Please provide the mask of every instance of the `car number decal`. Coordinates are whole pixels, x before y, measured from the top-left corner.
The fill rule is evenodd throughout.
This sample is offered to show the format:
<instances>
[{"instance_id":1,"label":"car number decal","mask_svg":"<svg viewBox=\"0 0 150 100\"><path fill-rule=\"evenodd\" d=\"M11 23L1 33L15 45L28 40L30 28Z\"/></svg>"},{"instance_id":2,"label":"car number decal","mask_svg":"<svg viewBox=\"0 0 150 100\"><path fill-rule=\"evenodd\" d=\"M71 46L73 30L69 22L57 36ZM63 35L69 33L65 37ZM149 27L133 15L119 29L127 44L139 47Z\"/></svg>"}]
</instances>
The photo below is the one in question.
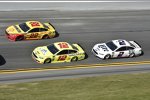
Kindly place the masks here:
<instances>
[{"instance_id":1,"label":"car number decal","mask_svg":"<svg viewBox=\"0 0 150 100\"><path fill-rule=\"evenodd\" d=\"M66 43L60 43L58 44L60 48L69 48L68 44Z\"/></svg>"},{"instance_id":2,"label":"car number decal","mask_svg":"<svg viewBox=\"0 0 150 100\"><path fill-rule=\"evenodd\" d=\"M124 40L118 40L119 44L122 45L126 45Z\"/></svg>"},{"instance_id":3,"label":"car number decal","mask_svg":"<svg viewBox=\"0 0 150 100\"><path fill-rule=\"evenodd\" d=\"M118 57L123 57L121 56L125 53L123 52L119 52Z\"/></svg>"},{"instance_id":4,"label":"car number decal","mask_svg":"<svg viewBox=\"0 0 150 100\"><path fill-rule=\"evenodd\" d=\"M30 22L31 26L33 27L40 26L39 22Z\"/></svg>"},{"instance_id":5,"label":"car number decal","mask_svg":"<svg viewBox=\"0 0 150 100\"><path fill-rule=\"evenodd\" d=\"M38 33L31 33L30 38L36 38L38 35Z\"/></svg>"},{"instance_id":6,"label":"car number decal","mask_svg":"<svg viewBox=\"0 0 150 100\"><path fill-rule=\"evenodd\" d=\"M63 56L59 56L58 61L61 61L66 59L67 57L67 55L61 55Z\"/></svg>"}]
</instances>

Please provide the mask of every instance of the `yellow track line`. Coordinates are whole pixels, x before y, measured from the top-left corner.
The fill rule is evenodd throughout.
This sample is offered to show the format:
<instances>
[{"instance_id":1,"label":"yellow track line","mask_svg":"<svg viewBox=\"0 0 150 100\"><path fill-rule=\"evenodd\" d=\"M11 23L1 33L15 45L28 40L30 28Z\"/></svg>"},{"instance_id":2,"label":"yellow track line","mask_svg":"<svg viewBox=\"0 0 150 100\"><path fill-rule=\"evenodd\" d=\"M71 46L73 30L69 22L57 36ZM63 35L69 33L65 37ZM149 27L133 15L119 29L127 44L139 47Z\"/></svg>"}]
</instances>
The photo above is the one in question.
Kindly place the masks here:
<instances>
[{"instance_id":1,"label":"yellow track line","mask_svg":"<svg viewBox=\"0 0 150 100\"><path fill-rule=\"evenodd\" d=\"M106 67L117 66L121 66L125 65L123 66L127 65L125 66L129 65L127 66L131 65L129 66L134 65L139 65L146 64L150 64L150 61L141 61L139 62L122 62L112 63L98 64L87 64L81 65L67 66L52 67L37 68L31 68L23 69L9 70L0 70L0 74L4 74L8 73L6 74L12 73L27 72L33 72L42 71L55 70L59 70L72 69L87 68Z\"/></svg>"}]
</instances>

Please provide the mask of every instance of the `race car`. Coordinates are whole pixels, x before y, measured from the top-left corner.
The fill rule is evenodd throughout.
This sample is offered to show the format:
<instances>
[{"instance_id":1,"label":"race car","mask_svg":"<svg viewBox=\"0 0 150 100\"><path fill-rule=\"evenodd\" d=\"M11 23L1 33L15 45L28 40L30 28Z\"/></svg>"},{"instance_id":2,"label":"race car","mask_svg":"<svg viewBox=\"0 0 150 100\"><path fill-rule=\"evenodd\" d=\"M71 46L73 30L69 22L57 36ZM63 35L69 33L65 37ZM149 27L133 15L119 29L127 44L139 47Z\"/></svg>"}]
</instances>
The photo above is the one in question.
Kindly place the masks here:
<instances>
[{"instance_id":1,"label":"race car","mask_svg":"<svg viewBox=\"0 0 150 100\"><path fill-rule=\"evenodd\" d=\"M132 58L133 57L138 56L142 54L143 54L142 48L141 47L137 42L133 41L129 41L122 39L118 39L116 40L112 40L105 43L99 43L95 45L94 46L92 49L92 53L97 57L101 59L117 58L128 57Z\"/></svg>"},{"instance_id":2,"label":"race car","mask_svg":"<svg viewBox=\"0 0 150 100\"><path fill-rule=\"evenodd\" d=\"M85 53L81 46L78 45L80 44L70 44L66 42L58 42L45 46L41 46L34 49L32 53L32 58L37 62L43 64L48 63L52 63L67 62L72 62L85 59Z\"/></svg>"},{"instance_id":3,"label":"race car","mask_svg":"<svg viewBox=\"0 0 150 100\"><path fill-rule=\"evenodd\" d=\"M27 22L15 25L9 26L6 30L6 32L5 32L8 39L15 41L27 40L32 39L47 39L55 37L56 33L55 28L49 23L42 23L38 21L27 21Z\"/></svg>"}]
</instances>

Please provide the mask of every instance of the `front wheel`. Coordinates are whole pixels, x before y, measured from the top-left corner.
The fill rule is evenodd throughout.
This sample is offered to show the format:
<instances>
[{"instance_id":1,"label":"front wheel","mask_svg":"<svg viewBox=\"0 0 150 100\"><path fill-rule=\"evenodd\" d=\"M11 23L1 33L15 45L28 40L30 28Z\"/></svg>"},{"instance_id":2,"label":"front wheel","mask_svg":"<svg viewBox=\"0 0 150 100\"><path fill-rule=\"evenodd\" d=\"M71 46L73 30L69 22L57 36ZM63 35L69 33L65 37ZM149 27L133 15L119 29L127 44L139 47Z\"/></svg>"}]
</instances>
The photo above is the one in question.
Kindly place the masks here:
<instances>
[{"instance_id":1,"label":"front wheel","mask_svg":"<svg viewBox=\"0 0 150 100\"><path fill-rule=\"evenodd\" d=\"M131 58L132 58L136 55L133 53L132 53L128 56Z\"/></svg>"},{"instance_id":2,"label":"front wheel","mask_svg":"<svg viewBox=\"0 0 150 100\"><path fill-rule=\"evenodd\" d=\"M24 36L20 36L16 37L15 41L20 41L24 39Z\"/></svg>"},{"instance_id":3,"label":"front wheel","mask_svg":"<svg viewBox=\"0 0 150 100\"><path fill-rule=\"evenodd\" d=\"M44 39L48 39L51 38L47 35L45 35L41 38Z\"/></svg>"},{"instance_id":4,"label":"front wheel","mask_svg":"<svg viewBox=\"0 0 150 100\"><path fill-rule=\"evenodd\" d=\"M44 64L49 63L51 63L51 59L50 58L46 58L48 59L45 59Z\"/></svg>"},{"instance_id":5,"label":"front wheel","mask_svg":"<svg viewBox=\"0 0 150 100\"><path fill-rule=\"evenodd\" d=\"M110 59L111 55L109 54L108 54L103 58L106 59Z\"/></svg>"},{"instance_id":6,"label":"front wheel","mask_svg":"<svg viewBox=\"0 0 150 100\"><path fill-rule=\"evenodd\" d=\"M71 60L71 62L74 62L78 60L78 58L77 57L73 57Z\"/></svg>"}]
</instances>

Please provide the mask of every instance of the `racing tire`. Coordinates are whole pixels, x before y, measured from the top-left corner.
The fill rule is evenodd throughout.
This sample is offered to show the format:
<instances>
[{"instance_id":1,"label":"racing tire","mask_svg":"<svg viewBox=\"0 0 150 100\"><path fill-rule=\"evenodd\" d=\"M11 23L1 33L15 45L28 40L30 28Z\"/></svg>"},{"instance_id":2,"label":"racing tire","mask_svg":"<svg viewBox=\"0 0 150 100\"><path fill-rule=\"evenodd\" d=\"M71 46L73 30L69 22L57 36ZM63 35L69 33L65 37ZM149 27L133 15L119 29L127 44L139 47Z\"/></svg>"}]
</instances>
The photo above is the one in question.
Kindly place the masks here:
<instances>
[{"instance_id":1,"label":"racing tire","mask_svg":"<svg viewBox=\"0 0 150 100\"><path fill-rule=\"evenodd\" d=\"M129 58L131 58L135 57L135 54L133 53L132 52L129 56Z\"/></svg>"},{"instance_id":2,"label":"racing tire","mask_svg":"<svg viewBox=\"0 0 150 100\"><path fill-rule=\"evenodd\" d=\"M138 56L140 56L144 55L144 51L141 51L141 54Z\"/></svg>"},{"instance_id":3,"label":"racing tire","mask_svg":"<svg viewBox=\"0 0 150 100\"><path fill-rule=\"evenodd\" d=\"M16 37L15 41L19 41L24 40L24 36L20 36Z\"/></svg>"},{"instance_id":4,"label":"racing tire","mask_svg":"<svg viewBox=\"0 0 150 100\"><path fill-rule=\"evenodd\" d=\"M41 38L44 39L48 39L51 38L47 35L45 35Z\"/></svg>"},{"instance_id":5,"label":"racing tire","mask_svg":"<svg viewBox=\"0 0 150 100\"><path fill-rule=\"evenodd\" d=\"M49 58L48 58L44 60L44 64L49 63L51 63L51 59Z\"/></svg>"},{"instance_id":6,"label":"racing tire","mask_svg":"<svg viewBox=\"0 0 150 100\"><path fill-rule=\"evenodd\" d=\"M109 54L108 54L103 58L106 59L110 59L111 55Z\"/></svg>"},{"instance_id":7,"label":"racing tire","mask_svg":"<svg viewBox=\"0 0 150 100\"><path fill-rule=\"evenodd\" d=\"M71 62L74 62L78 60L78 58L77 57L73 57L71 60Z\"/></svg>"}]
</instances>

